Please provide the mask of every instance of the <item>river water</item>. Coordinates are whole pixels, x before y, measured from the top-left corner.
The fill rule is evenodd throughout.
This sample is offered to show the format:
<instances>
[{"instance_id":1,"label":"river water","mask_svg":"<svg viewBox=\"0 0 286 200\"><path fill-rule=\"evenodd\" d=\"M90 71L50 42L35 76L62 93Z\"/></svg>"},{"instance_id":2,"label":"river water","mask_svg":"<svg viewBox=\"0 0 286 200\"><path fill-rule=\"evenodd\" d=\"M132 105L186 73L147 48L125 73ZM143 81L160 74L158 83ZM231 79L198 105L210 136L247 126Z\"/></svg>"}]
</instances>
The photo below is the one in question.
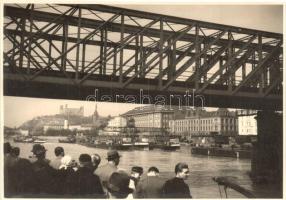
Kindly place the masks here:
<instances>
[{"instance_id":1,"label":"river water","mask_svg":"<svg viewBox=\"0 0 286 200\"><path fill-rule=\"evenodd\" d=\"M145 173L150 166L156 166L160 171L160 176L166 180L174 176L174 167L179 162L185 162L189 165L190 175L188 180L186 181L189 185L193 198L220 198L222 193L222 197L225 198L225 193L223 187L220 185L221 193L218 186L212 179L212 177L219 176L231 176L240 185L252 191L258 197L264 198L275 197L275 190L269 189L269 186L254 186L249 178L248 173L251 169L251 161L247 159L242 159L219 157L213 157L194 155L191 154L191 150L189 146L182 146L180 150L174 151L151 150L149 151L118 151L122 156L120 162L119 167L129 172L132 166L143 166ZM88 147L77 144L58 143L58 137L46 137L47 143L43 144L48 151L46 155L48 159L54 159L54 147L61 146L65 149L65 153L72 156L76 161L81 153L86 153L90 154L95 153L100 155L102 159L101 164L105 164L107 162L106 158L107 150L104 149ZM33 153L31 152L33 144L27 143L14 143L10 141L12 146L18 146L20 149L20 157L28 158ZM243 195L231 189L227 189L228 198L245 198Z\"/></svg>"}]
</instances>

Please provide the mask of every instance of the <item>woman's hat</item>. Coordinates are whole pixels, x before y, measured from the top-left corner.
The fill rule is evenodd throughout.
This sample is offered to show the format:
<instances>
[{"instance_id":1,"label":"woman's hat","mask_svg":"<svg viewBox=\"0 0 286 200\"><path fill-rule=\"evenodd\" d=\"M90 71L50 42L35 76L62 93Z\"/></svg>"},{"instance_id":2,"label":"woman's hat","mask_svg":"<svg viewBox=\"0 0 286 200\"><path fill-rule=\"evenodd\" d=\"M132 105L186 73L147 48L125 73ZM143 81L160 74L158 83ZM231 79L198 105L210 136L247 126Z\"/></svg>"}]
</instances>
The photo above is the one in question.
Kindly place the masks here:
<instances>
[{"instance_id":1,"label":"woman's hat","mask_svg":"<svg viewBox=\"0 0 286 200\"><path fill-rule=\"evenodd\" d=\"M119 155L118 151L114 150L111 150L107 152L107 159L112 159L119 158L122 156L120 155Z\"/></svg>"},{"instance_id":2,"label":"woman's hat","mask_svg":"<svg viewBox=\"0 0 286 200\"><path fill-rule=\"evenodd\" d=\"M47 151L43 145L39 144L34 144L33 147L32 151L30 152L32 152L36 155L39 155L45 153Z\"/></svg>"}]
</instances>

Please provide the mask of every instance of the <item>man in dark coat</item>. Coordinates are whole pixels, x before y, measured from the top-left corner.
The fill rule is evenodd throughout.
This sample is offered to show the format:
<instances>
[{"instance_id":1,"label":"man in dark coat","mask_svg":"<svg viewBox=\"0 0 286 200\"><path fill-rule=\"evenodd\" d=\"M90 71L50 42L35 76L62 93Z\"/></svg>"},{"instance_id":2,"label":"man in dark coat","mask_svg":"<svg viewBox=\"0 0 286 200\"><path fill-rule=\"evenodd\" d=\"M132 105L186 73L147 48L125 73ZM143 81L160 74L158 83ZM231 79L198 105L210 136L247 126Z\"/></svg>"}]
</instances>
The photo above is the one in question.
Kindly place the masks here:
<instances>
[{"instance_id":1,"label":"man in dark coat","mask_svg":"<svg viewBox=\"0 0 286 200\"><path fill-rule=\"evenodd\" d=\"M158 168L154 167L150 167L148 170L147 177L144 178L140 180L136 188L135 198L161 198L163 184L164 184L163 180L159 177L159 172Z\"/></svg>"},{"instance_id":2,"label":"man in dark coat","mask_svg":"<svg viewBox=\"0 0 286 200\"><path fill-rule=\"evenodd\" d=\"M34 176L31 162L27 159L21 158L19 157L20 151L21 150L17 147L13 147L11 151L11 156L14 157L15 161L16 161L12 168L11 167L12 173L11 180L9 180L13 182L13 189L14 189L13 193L13 197L26 197L27 195L31 195L31 194L33 190L33 178Z\"/></svg>"},{"instance_id":3,"label":"man in dark coat","mask_svg":"<svg viewBox=\"0 0 286 200\"><path fill-rule=\"evenodd\" d=\"M163 187L162 196L164 198L192 198L191 194L190 193L189 186L183 181L187 179L189 175L189 171L188 166L186 163L178 163L175 167L175 169L176 177L173 178L167 181L166 182Z\"/></svg>"},{"instance_id":4,"label":"man in dark coat","mask_svg":"<svg viewBox=\"0 0 286 200\"><path fill-rule=\"evenodd\" d=\"M32 192L37 195L36 196L40 197L44 197L55 194L56 187L56 177L58 176L58 172L49 165L49 160L46 159L46 150L44 146L40 144L35 144L33 147L32 151L35 156L36 156L37 160L33 163L32 162L33 175L34 173L33 180L33 187L34 191Z\"/></svg>"},{"instance_id":5,"label":"man in dark coat","mask_svg":"<svg viewBox=\"0 0 286 200\"><path fill-rule=\"evenodd\" d=\"M87 154L81 154L79 158L79 162L80 164L78 169L76 173L76 177L75 177L77 181L76 188L74 188L74 189L80 197L100 198L104 198L104 191L103 191L99 177L93 173L93 168L91 160L91 156Z\"/></svg>"},{"instance_id":6,"label":"man in dark coat","mask_svg":"<svg viewBox=\"0 0 286 200\"><path fill-rule=\"evenodd\" d=\"M107 194L107 184L109 180L111 175L119 169L117 167L120 161L120 157L121 157L118 152L114 150L111 150L107 152L107 157L108 163L97 168L94 172L94 174L98 175L101 181L103 188Z\"/></svg>"}]
</instances>

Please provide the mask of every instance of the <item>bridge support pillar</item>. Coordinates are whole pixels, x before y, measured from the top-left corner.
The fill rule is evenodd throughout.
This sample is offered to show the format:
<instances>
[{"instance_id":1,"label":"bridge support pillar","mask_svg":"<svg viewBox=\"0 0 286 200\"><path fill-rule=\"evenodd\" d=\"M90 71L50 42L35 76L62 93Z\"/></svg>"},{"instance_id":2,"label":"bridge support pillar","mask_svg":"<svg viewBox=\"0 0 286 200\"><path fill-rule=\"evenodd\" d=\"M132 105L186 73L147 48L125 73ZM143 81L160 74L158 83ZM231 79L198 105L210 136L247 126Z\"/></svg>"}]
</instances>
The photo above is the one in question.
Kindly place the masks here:
<instances>
[{"instance_id":1,"label":"bridge support pillar","mask_svg":"<svg viewBox=\"0 0 286 200\"><path fill-rule=\"evenodd\" d=\"M276 185L277 189L279 193L277 195L282 197L282 193L283 173L283 119L282 114L279 114L272 111L259 111L257 114L257 142L254 146L253 157L252 155L251 176L256 184L267 184Z\"/></svg>"}]
</instances>

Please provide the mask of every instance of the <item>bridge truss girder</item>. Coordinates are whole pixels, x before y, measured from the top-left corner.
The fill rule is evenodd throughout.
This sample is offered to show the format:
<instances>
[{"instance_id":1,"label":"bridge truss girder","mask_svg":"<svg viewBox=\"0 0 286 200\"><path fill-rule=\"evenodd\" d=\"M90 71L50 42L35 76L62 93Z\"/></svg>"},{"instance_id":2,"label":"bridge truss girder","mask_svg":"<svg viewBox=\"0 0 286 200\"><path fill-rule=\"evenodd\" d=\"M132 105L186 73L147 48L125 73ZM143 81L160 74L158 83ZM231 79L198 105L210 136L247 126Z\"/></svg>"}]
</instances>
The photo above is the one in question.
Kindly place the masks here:
<instances>
[{"instance_id":1,"label":"bridge truss girder","mask_svg":"<svg viewBox=\"0 0 286 200\"><path fill-rule=\"evenodd\" d=\"M184 94L184 91L193 90L198 94L206 97L208 106L248 108L247 104L252 102L251 107L259 109L271 109L278 110L282 108L282 44L283 36L279 34L192 20L101 5L37 5L29 4L24 6L6 4L4 8L4 95L35 96L52 97L46 92L37 90L29 94L20 89L21 81L25 85L36 85L44 82L49 86L60 84L73 87L72 91L86 87L103 88L122 92L127 91L133 92L145 88L152 93L177 93ZM59 91L58 98L73 98L74 95L65 95L61 97L64 93ZM60 82L50 81L52 77ZM77 98L84 99L85 95Z\"/></svg>"}]
</instances>

